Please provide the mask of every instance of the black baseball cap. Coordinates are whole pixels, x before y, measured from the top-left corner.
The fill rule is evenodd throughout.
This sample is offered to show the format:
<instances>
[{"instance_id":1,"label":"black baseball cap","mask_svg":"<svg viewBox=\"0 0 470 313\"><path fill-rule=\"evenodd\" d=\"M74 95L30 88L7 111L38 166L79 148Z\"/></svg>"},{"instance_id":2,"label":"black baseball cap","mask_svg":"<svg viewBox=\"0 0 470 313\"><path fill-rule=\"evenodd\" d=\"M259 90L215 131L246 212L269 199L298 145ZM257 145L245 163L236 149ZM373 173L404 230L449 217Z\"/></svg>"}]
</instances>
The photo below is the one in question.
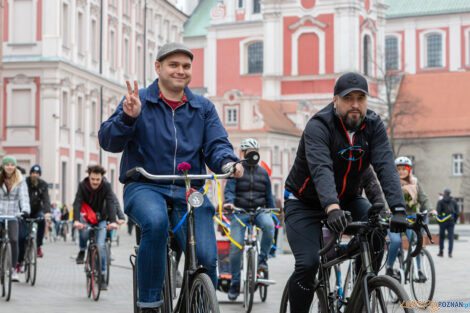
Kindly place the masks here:
<instances>
[{"instance_id":1,"label":"black baseball cap","mask_svg":"<svg viewBox=\"0 0 470 313\"><path fill-rule=\"evenodd\" d=\"M339 77L335 84L334 89L334 95L337 95L342 98L348 94L353 91L361 91L368 95L369 95L368 90L368 84L366 79L361 75L357 73L349 72Z\"/></svg>"},{"instance_id":2,"label":"black baseball cap","mask_svg":"<svg viewBox=\"0 0 470 313\"><path fill-rule=\"evenodd\" d=\"M164 45L159 49L156 60L160 62L162 61L168 56L175 53L183 53L189 56L192 61L193 59L193 54L189 48L183 44L181 43L176 42L172 42Z\"/></svg>"}]
</instances>

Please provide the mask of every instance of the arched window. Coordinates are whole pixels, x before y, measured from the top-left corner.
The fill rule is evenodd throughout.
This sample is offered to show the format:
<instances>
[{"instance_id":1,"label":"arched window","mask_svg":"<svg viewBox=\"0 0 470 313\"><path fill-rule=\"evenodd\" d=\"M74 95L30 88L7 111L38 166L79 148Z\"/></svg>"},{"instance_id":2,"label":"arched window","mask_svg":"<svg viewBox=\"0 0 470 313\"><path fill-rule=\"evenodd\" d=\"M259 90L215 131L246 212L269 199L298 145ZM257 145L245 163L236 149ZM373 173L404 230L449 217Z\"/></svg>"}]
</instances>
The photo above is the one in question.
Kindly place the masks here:
<instances>
[{"instance_id":1,"label":"arched window","mask_svg":"<svg viewBox=\"0 0 470 313\"><path fill-rule=\"evenodd\" d=\"M433 67L442 67L443 63L442 62L442 36L439 34L433 33L426 36L426 67L432 68Z\"/></svg>"},{"instance_id":2,"label":"arched window","mask_svg":"<svg viewBox=\"0 0 470 313\"><path fill-rule=\"evenodd\" d=\"M263 71L263 42L255 42L247 46L248 58L248 74L262 73Z\"/></svg>"},{"instance_id":3,"label":"arched window","mask_svg":"<svg viewBox=\"0 0 470 313\"><path fill-rule=\"evenodd\" d=\"M369 35L365 35L363 39L363 71L364 75L370 75L371 73L372 54L371 51L371 40Z\"/></svg>"},{"instance_id":4,"label":"arched window","mask_svg":"<svg viewBox=\"0 0 470 313\"><path fill-rule=\"evenodd\" d=\"M399 57L398 38L394 37L388 37L385 41L385 51L386 71L392 71L399 70Z\"/></svg>"}]
</instances>

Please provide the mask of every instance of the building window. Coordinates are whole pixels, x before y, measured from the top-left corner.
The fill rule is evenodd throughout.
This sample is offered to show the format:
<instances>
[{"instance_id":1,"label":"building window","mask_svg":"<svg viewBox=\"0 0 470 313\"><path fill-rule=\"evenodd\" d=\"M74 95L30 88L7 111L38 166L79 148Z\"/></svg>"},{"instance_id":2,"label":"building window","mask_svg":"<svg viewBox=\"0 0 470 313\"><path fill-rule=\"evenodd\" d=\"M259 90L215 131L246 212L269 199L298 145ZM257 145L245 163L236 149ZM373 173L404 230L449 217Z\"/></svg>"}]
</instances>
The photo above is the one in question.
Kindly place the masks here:
<instances>
[{"instance_id":1,"label":"building window","mask_svg":"<svg viewBox=\"0 0 470 313\"><path fill-rule=\"evenodd\" d=\"M124 71L127 75L128 74L130 73L129 62L129 40L130 39L126 38L124 40L124 51L123 55L124 61Z\"/></svg>"},{"instance_id":2,"label":"building window","mask_svg":"<svg viewBox=\"0 0 470 313\"><path fill-rule=\"evenodd\" d=\"M63 127L67 127L68 121L68 96L67 92L63 92L62 94L61 113L60 111L61 126Z\"/></svg>"},{"instance_id":3,"label":"building window","mask_svg":"<svg viewBox=\"0 0 470 313\"><path fill-rule=\"evenodd\" d=\"M427 62L426 66L429 68L440 67L442 67L442 36L439 34L431 34L426 37L426 50Z\"/></svg>"},{"instance_id":4,"label":"building window","mask_svg":"<svg viewBox=\"0 0 470 313\"><path fill-rule=\"evenodd\" d=\"M252 74L261 73L263 72L263 42L257 42L250 44L247 49L248 51L248 74Z\"/></svg>"},{"instance_id":5,"label":"building window","mask_svg":"<svg viewBox=\"0 0 470 313\"><path fill-rule=\"evenodd\" d=\"M114 185L115 175L115 171L116 170L112 169L110 171L110 180L111 190L115 191L114 190Z\"/></svg>"},{"instance_id":6,"label":"building window","mask_svg":"<svg viewBox=\"0 0 470 313\"><path fill-rule=\"evenodd\" d=\"M77 187L81 181L82 168L82 164L77 164Z\"/></svg>"},{"instance_id":7,"label":"building window","mask_svg":"<svg viewBox=\"0 0 470 313\"><path fill-rule=\"evenodd\" d=\"M109 58L111 70L115 68L116 55L115 52L115 43L116 41L115 34L114 30L111 30L110 33L109 48L109 52L110 58Z\"/></svg>"},{"instance_id":8,"label":"building window","mask_svg":"<svg viewBox=\"0 0 470 313\"><path fill-rule=\"evenodd\" d=\"M363 39L363 71L364 75L370 75L371 73L372 55L372 51L371 40L369 35L365 35Z\"/></svg>"},{"instance_id":9,"label":"building window","mask_svg":"<svg viewBox=\"0 0 470 313\"><path fill-rule=\"evenodd\" d=\"M91 128L90 126L91 133L92 135L96 135L97 117L97 104L96 102L92 102L91 106L90 119Z\"/></svg>"},{"instance_id":10,"label":"building window","mask_svg":"<svg viewBox=\"0 0 470 313\"><path fill-rule=\"evenodd\" d=\"M169 21L167 20L165 20L163 24L163 28L162 35L164 39L165 43L167 43L169 39Z\"/></svg>"},{"instance_id":11,"label":"building window","mask_svg":"<svg viewBox=\"0 0 470 313\"><path fill-rule=\"evenodd\" d=\"M31 89L12 89L12 100L8 105L9 115L8 126L35 126L34 111L34 103Z\"/></svg>"},{"instance_id":12,"label":"building window","mask_svg":"<svg viewBox=\"0 0 470 313\"><path fill-rule=\"evenodd\" d=\"M137 61L137 77L140 82L144 81L143 80L143 75L142 75L144 71L143 66L143 61L142 48L139 44L137 47L137 57L136 55Z\"/></svg>"},{"instance_id":13,"label":"building window","mask_svg":"<svg viewBox=\"0 0 470 313\"><path fill-rule=\"evenodd\" d=\"M78 97L77 102L76 112L75 117L76 115L76 131L83 131L83 99L82 97Z\"/></svg>"},{"instance_id":14,"label":"building window","mask_svg":"<svg viewBox=\"0 0 470 313\"><path fill-rule=\"evenodd\" d=\"M253 0L253 14L256 14L261 12L261 7L260 0Z\"/></svg>"},{"instance_id":15,"label":"building window","mask_svg":"<svg viewBox=\"0 0 470 313\"><path fill-rule=\"evenodd\" d=\"M464 198L455 198L456 201L459 209L459 212L463 212L464 210Z\"/></svg>"},{"instance_id":16,"label":"building window","mask_svg":"<svg viewBox=\"0 0 470 313\"><path fill-rule=\"evenodd\" d=\"M453 157L453 175L455 176L459 176L463 175L463 155L461 154L454 154Z\"/></svg>"},{"instance_id":17,"label":"building window","mask_svg":"<svg viewBox=\"0 0 470 313\"><path fill-rule=\"evenodd\" d=\"M225 111L225 124L228 125L237 125L238 121L238 108L234 107L227 107Z\"/></svg>"},{"instance_id":18,"label":"building window","mask_svg":"<svg viewBox=\"0 0 470 313\"><path fill-rule=\"evenodd\" d=\"M98 43L97 45L98 40L97 39L98 35L97 30L98 30L97 26L97 22L94 18L91 22L91 40L90 45L92 60L97 61L98 59Z\"/></svg>"},{"instance_id":19,"label":"building window","mask_svg":"<svg viewBox=\"0 0 470 313\"><path fill-rule=\"evenodd\" d=\"M62 10L62 34L63 46L65 47L69 47L69 8L67 3L63 3Z\"/></svg>"},{"instance_id":20,"label":"building window","mask_svg":"<svg viewBox=\"0 0 470 313\"><path fill-rule=\"evenodd\" d=\"M274 147L273 156L273 165L280 165L280 151L278 146L276 146Z\"/></svg>"},{"instance_id":21,"label":"building window","mask_svg":"<svg viewBox=\"0 0 470 313\"><path fill-rule=\"evenodd\" d=\"M468 30L467 31L467 37L466 35L467 41L467 63L466 61L467 66L470 66L470 29Z\"/></svg>"},{"instance_id":22,"label":"building window","mask_svg":"<svg viewBox=\"0 0 470 313\"><path fill-rule=\"evenodd\" d=\"M278 183L275 183L274 186L274 197L275 201L279 199L280 199L280 187Z\"/></svg>"},{"instance_id":23,"label":"building window","mask_svg":"<svg viewBox=\"0 0 470 313\"><path fill-rule=\"evenodd\" d=\"M84 32L83 31L84 27L83 14L82 12L78 12L77 19L77 23L76 36L78 53L79 53L83 54L84 46L84 41L83 36Z\"/></svg>"},{"instance_id":24,"label":"building window","mask_svg":"<svg viewBox=\"0 0 470 313\"><path fill-rule=\"evenodd\" d=\"M239 0L237 1L238 3L238 8L243 8L243 0Z\"/></svg>"},{"instance_id":25,"label":"building window","mask_svg":"<svg viewBox=\"0 0 470 313\"><path fill-rule=\"evenodd\" d=\"M399 56L398 43L398 39L395 37L388 37L390 38L386 38L385 45L386 45L385 49L386 67L386 71L394 71L399 70Z\"/></svg>"},{"instance_id":26,"label":"building window","mask_svg":"<svg viewBox=\"0 0 470 313\"><path fill-rule=\"evenodd\" d=\"M67 202L66 194L66 190L67 184L66 186L67 178L67 173L66 175L67 169L67 162L63 161L62 160L62 165L61 170L62 168L61 183L61 199L63 204L66 204Z\"/></svg>"},{"instance_id":27,"label":"building window","mask_svg":"<svg viewBox=\"0 0 470 313\"><path fill-rule=\"evenodd\" d=\"M35 20L33 5L33 1L29 0L24 0L22 1L14 1L12 4L12 19L13 25L11 25L12 29L12 42L19 43L30 43L34 41L36 27L33 27ZM10 3L13 1L9 1Z\"/></svg>"}]
</instances>

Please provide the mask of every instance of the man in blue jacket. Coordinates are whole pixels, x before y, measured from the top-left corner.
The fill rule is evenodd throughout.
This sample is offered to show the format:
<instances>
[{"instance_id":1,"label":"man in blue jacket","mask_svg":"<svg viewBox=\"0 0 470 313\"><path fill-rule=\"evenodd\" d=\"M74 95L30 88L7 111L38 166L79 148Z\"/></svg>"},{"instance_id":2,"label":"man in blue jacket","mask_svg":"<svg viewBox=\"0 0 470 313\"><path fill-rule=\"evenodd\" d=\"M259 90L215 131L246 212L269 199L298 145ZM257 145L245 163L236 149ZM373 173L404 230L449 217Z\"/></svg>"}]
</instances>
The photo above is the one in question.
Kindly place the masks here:
<instances>
[{"instance_id":1,"label":"man in blue jacket","mask_svg":"<svg viewBox=\"0 0 470 313\"><path fill-rule=\"evenodd\" d=\"M160 296L163 284L168 230L171 224L174 228L186 212L186 192L183 181L165 182L155 182L147 180L138 173L127 179L126 171L137 166L142 167L149 173L160 175L177 174L177 165L183 161L192 164L188 174L204 174L206 164L214 173L221 173L223 165L232 164L238 160L234 153L226 132L219 118L213 103L203 97L193 94L187 86L191 82L193 54L187 47L178 43L170 43L163 46L158 52L155 68L159 78L146 88L139 90L136 80L133 89L127 80L128 92L112 116L102 124L99 133L99 141L102 148L111 152L122 152L120 180L125 185L124 192L125 213L143 230L138 254L138 306L145 312L157 312L162 303ZM217 251L215 233L213 225L214 206L206 199L204 205L195 210L195 227L198 260L206 269L215 287L217 283ZM186 226L179 229L175 234L181 246L185 248L185 238ZM243 167L238 163L233 175L240 178L243 174ZM173 206L172 214L168 217L167 205ZM195 182L192 187L198 188L203 182Z\"/></svg>"},{"instance_id":2,"label":"man in blue jacket","mask_svg":"<svg viewBox=\"0 0 470 313\"><path fill-rule=\"evenodd\" d=\"M225 208L235 206L247 210L253 210L258 207L273 208L275 207L274 199L272 194L271 183L268 173L265 169L257 164L253 165L244 164L245 171L243 177L235 179L228 180L225 189ZM273 241L273 235L274 225L272 217L269 213L261 213L257 215L255 222L257 226L261 228L263 232L261 242L261 246L258 264L258 269L267 272L268 268L267 263L268 254ZM235 301L239 294L240 282L241 254L242 250L232 243L230 249L230 271L232 276L231 283L228 293L228 298ZM243 246L245 232L246 228L243 224L248 223L250 217L246 214L238 214L238 219L233 215L231 219L231 226L230 230L231 236L236 242ZM249 138L242 141L240 148L243 153L244 158L249 151L259 151L259 144L255 139Z\"/></svg>"}]
</instances>

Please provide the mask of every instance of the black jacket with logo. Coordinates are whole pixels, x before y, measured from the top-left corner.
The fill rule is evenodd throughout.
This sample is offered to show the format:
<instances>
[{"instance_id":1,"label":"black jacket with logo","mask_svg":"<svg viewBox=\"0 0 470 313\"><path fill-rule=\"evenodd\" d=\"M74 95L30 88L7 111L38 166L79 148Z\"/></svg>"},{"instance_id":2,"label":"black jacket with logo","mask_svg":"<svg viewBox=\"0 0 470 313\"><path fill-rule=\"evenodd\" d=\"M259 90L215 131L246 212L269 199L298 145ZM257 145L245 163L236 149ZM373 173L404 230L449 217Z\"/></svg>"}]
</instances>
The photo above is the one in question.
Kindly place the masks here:
<instances>
[{"instance_id":1,"label":"black jacket with logo","mask_svg":"<svg viewBox=\"0 0 470 313\"><path fill-rule=\"evenodd\" d=\"M286 189L299 199L315 209L325 209L330 205L334 203L344 204L356 197L359 189L363 172L372 164L380 182L390 208L405 207L404 199L397 170L394 163L394 158L384 125L379 116L371 110L367 110L366 117L355 133L352 140L348 136L346 128L336 112L332 102L312 117L306 126L300 141L295 161L286 181ZM362 157L352 161L348 160L349 149L344 154L339 153L352 146L363 151Z\"/></svg>"},{"instance_id":2,"label":"black jacket with logo","mask_svg":"<svg viewBox=\"0 0 470 313\"><path fill-rule=\"evenodd\" d=\"M38 180L38 184L33 184L31 177L26 177L26 181L28 188L31 210L31 216L35 216L39 212L50 213L51 203L50 205L50 200L48 192L48 184L43 180L39 178Z\"/></svg>"}]
</instances>

